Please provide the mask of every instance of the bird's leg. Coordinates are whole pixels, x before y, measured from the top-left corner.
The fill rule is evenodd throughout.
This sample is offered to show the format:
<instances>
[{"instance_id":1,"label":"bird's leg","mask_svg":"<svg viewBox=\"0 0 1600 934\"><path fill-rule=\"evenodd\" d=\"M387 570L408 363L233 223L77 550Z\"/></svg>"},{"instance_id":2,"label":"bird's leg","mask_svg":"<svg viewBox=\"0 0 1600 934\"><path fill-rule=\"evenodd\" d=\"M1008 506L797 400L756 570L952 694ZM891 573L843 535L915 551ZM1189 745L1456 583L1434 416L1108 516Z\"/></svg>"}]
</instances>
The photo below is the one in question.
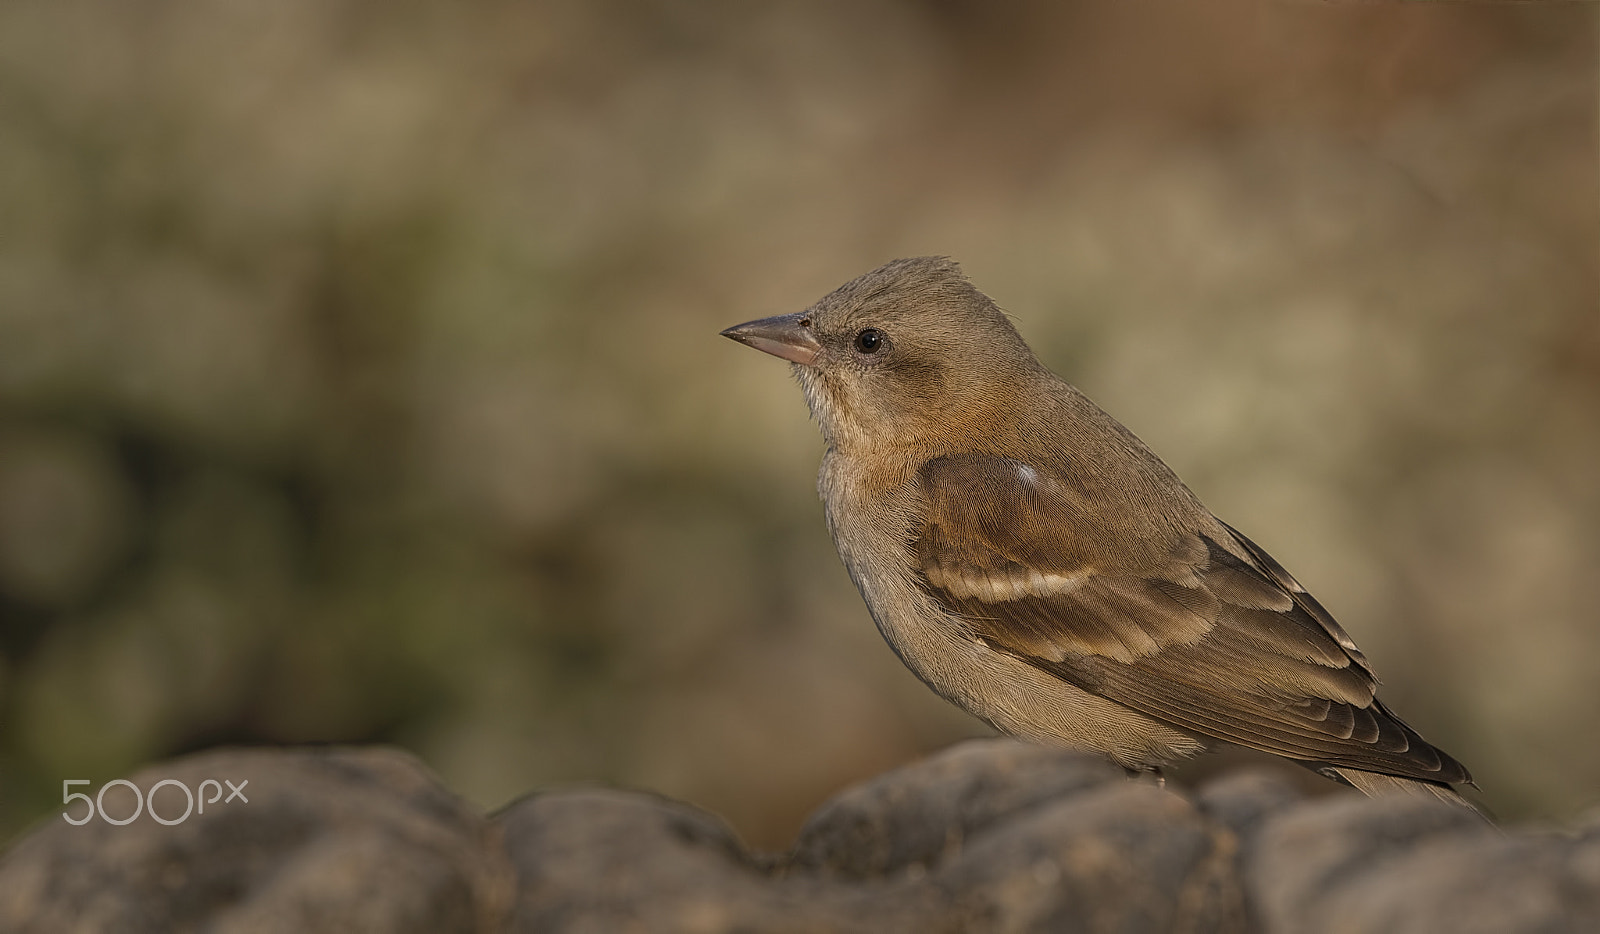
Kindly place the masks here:
<instances>
[{"instance_id":1,"label":"bird's leg","mask_svg":"<svg viewBox=\"0 0 1600 934\"><path fill-rule=\"evenodd\" d=\"M1147 779L1153 781L1156 787L1164 789L1166 784L1165 776L1159 767L1151 766L1136 768L1124 767L1130 780L1142 780Z\"/></svg>"}]
</instances>

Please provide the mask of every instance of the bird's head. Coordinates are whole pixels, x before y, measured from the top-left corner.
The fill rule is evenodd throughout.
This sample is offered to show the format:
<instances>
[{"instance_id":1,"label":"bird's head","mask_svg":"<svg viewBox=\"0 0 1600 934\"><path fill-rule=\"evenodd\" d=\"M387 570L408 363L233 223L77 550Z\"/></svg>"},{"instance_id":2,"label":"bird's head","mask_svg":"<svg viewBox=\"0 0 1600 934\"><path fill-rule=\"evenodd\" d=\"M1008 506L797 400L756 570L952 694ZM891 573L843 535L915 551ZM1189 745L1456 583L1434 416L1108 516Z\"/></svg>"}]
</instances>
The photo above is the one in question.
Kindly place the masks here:
<instances>
[{"instance_id":1,"label":"bird's head","mask_svg":"<svg viewBox=\"0 0 1600 934\"><path fill-rule=\"evenodd\" d=\"M721 332L724 336L790 361L827 442L838 448L901 446L929 447L934 439L960 437L1008 416L1007 403L1016 396L1016 388L1039 373L1039 363L996 303L969 283L956 263L944 257L921 257L892 261L836 289L803 312L746 322Z\"/></svg>"}]
</instances>

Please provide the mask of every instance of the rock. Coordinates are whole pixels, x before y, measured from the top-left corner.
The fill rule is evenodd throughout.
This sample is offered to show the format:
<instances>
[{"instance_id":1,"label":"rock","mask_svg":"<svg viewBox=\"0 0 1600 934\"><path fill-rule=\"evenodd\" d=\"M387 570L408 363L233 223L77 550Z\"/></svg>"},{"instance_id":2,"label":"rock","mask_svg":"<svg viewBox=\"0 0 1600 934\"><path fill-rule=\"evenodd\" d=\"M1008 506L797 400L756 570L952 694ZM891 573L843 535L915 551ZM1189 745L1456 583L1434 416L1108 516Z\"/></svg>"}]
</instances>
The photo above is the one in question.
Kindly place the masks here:
<instances>
[{"instance_id":1,"label":"rock","mask_svg":"<svg viewBox=\"0 0 1600 934\"><path fill-rule=\"evenodd\" d=\"M1117 930L1238 930L1244 916L1231 831L1205 819L1188 800L1145 783L1128 783L1121 770L1082 755L995 739L970 743L846 791L817 811L788 855L763 858L744 852L729 829L712 816L670 801L612 791L548 793L519 801L497 816L519 878L515 931L566 932L654 931L879 932Z\"/></svg>"},{"instance_id":2,"label":"rock","mask_svg":"<svg viewBox=\"0 0 1600 934\"><path fill-rule=\"evenodd\" d=\"M1253 840L1258 830L1268 819L1301 802L1302 796L1296 786L1281 774L1255 769L1249 769L1221 777L1203 786L1196 794L1197 803L1206 814L1226 825L1241 839Z\"/></svg>"},{"instance_id":3,"label":"rock","mask_svg":"<svg viewBox=\"0 0 1600 934\"><path fill-rule=\"evenodd\" d=\"M213 752L150 768L132 779L142 791L167 778L197 789L206 778L248 780L248 802L216 802L181 820L183 793L165 789L158 801L167 826L144 815L122 827L98 819L76 827L55 816L0 855L0 931L185 931L780 932L1247 932L1600 931L1600 822L1562 833L1495 829L1470 812L1424 798L1365 799L1351 793L1307 800L1281 777L1252 771L1226 775L1190 795L1159 788L1091 757L1005 740L972 741L849 789L819 807L786 854L752 854L720 819L695 807L646 794L600 788L531 794L488 819L468 810L410 756L390 750L296 749ZM133 813L135 801L107 793L104 807L115 816Z\"/></svg>"},{"instance_id":4,"label":"rock","mask_svg":"<svg viewBox=\"0 0 1600 934\"><path fill-rule=\"evenodd\" d=\"M239 783L243 800L220 800L168 827L146 813L120 827L97 816L80 827L55 816L0 856L0 931L21 932L115 931L127 934L204 930L217 932L494 931L502 929L512 901L511 872L496 841L497 830L454 798L412 757L391 749L257 749L210 752L154 766L131 777L142 792L169 778L196 792L206 779ZM184 794L171 787L156 792L162 818L175 821L183 812ZM106 793L106 810L119 818L134 813L134 796L129 791L118 800ZM75 801L67 813L80 817L85 805Z\"/></svg>"},{"instance_id":5,"label":"rock","mask_svg":"<svg viewBox=\"0 0 1600 934\"><path fill-rule=\"evenodd\" d=\"M541 793L513 804L496 817L517 874L518 894L512 932L624 933L628 932L817 931L864 932L896 929L873 927L869 917L853 917L837 899L821 897L816 886L777 877L770 864L747 853L727 826L710 814L676 802L647 795L607 790Z\"/></svg>"},{"instance_id":6,"label":"rock","mask_svg":"<svg viewBox=\"0 0 1600 934\"><path fill-rule=\"evenodd\" d=\"M940 868L939 881L951 894L952 931L1161 931L1165 932L1238 931L1245 927L1244 901L1235 864L1237 841L1227 828L1205 819L1192 803L1172 792L1124 780L1069 797L974 836L959 857Z\"/></svg>"},{"instance_id":7,"label":"rock","mask_svg":"<svg viewBox=\"0 0 1600 934\"><path fill-rule=\"evenodd\" d=\"M897 770L845 790L818 808L802 829L786 863L791 869L847 879L871 880L910 869L926 869L975 832L1080 791L1113 781L1122 782L1126 773L1100 759L1046 747L1003 740L980 740L960 744L912 767Z\"/></svg>"},{"instance_id":8,"label":"rock","mask_svg":"<svg viewBox=\"0 0 1600 934\"><path fill-rule=\"evenodd\" d=\"M1459 934L1500 934L1504 932L1600 932L1600 831L1576 835L1500 831L1468 811L1404 795L1375 800L1346 797L1308 804L1265 826L1246 871L1267 931L1317 933L1380 931L1402 934L1449 931Z\"/></svg>"}]
</instances>

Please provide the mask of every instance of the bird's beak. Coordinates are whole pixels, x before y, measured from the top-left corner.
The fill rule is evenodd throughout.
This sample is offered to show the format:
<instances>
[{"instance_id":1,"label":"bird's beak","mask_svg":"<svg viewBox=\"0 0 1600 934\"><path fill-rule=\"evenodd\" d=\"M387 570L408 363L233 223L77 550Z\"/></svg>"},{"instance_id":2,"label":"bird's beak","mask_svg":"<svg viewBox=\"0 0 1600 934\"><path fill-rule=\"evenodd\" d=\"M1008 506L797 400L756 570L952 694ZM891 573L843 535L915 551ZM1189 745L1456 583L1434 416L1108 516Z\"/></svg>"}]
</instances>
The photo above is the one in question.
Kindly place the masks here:
<instances>
[{"instance_id":1,"label":"bird's beak","mask_svg":"<svg viewBox=\"0 0 1600 934\"><path fill-rule=\"evenodd\" d=\"M802 365L813 365L822 347L812 330L810 317L805 312L750 321L721 331L722 335L756 349Z\"/></svg>"}]
</instances>

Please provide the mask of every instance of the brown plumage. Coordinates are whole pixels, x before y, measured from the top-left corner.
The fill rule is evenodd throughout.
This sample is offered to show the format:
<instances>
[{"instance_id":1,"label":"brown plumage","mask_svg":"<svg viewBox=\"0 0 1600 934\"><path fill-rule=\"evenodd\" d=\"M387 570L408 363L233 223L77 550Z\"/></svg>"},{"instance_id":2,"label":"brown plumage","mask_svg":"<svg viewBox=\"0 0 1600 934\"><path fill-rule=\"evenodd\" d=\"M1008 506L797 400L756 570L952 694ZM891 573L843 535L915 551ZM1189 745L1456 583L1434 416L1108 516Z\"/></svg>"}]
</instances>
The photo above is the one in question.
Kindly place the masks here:
<instances>
[{"instance_id":1,"label":"brown plumage","mask_svg":"<svg viewBox=\"0 0 1600 934\"><path fill-rule=\"evenodd\" d=\"M1371 794L1397 789L1459 800L1448 784L1471 781L1465 767L1421 738L1376 698L1377 680L1352 640L1314 598L1257 545L1212 515L1174 474L1132 434L1075 389L1040 365L1004 314L945 258L895 260L837 289L805 312L730 327L724 335L790 360L828 445L818 483L835 543L882 634L909 668L940 694L1007 733L1098 751L1128 769L1152 770L1224 741L1284 756Z\"/></svg>"}]
</instances>

